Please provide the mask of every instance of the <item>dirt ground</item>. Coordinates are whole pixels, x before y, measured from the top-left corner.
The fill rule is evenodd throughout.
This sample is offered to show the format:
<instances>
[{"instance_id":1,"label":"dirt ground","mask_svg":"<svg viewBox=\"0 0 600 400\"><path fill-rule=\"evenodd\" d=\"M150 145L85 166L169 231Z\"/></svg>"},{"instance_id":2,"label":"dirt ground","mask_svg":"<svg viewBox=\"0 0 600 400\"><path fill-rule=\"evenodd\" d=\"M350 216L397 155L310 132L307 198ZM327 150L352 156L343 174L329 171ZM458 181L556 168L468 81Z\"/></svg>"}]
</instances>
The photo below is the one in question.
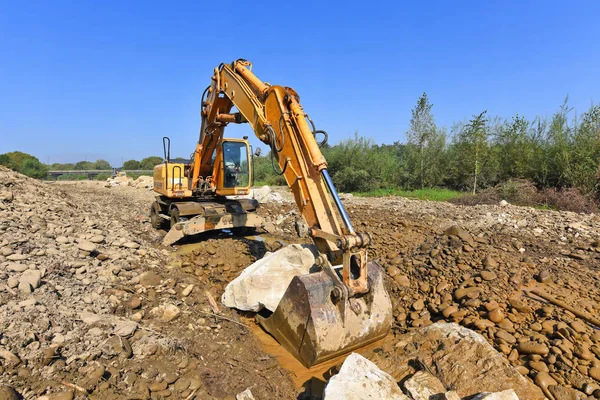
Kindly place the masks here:
<instances>
[{"instance_id":1,"label":"dirt ground","mask_svg":"<svg viewBox=\"0 0 600 400\"><path fill-rule=\"evenodd\" d=\"M298 214L285 190L278 190L284 199L263 205L259 211L268 223L256 236L238 237L225 233L204 234L169 249L159 245L163 232L154 232L146 215L154 194L150 190L124 186L107 188L102 182L39 183L2 170L0 174L0 347L0 381L28 399L43 395L98 399L132 398L230 399L249 388L256 399L296 399L319 395L326 380L344 359L338 359L309 371L301 367L254 324L252 316L224 308L219 302L225 286L255 260L285 244L309 242L294 230ZM400 350L395 346L405 333L442 319L458 323L481 333L496 349L505 354L518 371L532 380L548 375L550 385L570 390L572 395L593 395L600 378L600 328L524 290L535 288L557 297L587 315L600 317L600 217L509 206L464 206L396 198L358 198L347 195L343 198L357 231L369 232L374 240L368 255L387 271L386 285L392 299L395 322L390 336L360 352L399 380L409 372L395 367ZM29 286L21 282L27 270L42 271L41 281Z\"/></svg>"}]
</instances>

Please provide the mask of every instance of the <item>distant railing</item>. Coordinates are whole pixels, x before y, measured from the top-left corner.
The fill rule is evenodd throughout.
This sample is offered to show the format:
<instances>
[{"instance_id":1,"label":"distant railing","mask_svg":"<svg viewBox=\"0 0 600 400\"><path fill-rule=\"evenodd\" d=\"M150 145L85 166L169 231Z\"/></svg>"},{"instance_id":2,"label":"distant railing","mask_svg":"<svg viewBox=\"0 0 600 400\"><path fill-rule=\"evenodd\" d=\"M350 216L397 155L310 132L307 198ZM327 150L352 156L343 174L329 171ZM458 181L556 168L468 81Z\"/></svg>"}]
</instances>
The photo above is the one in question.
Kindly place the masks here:
<instances>
[{"instance_id":1,"label":"distant railing","mask_svg":"<svg viewBox=\"0 0 600 400\"><path fill-rule=\"evenodd\" d=\"M48 176L50 177L57 178L63 175L87 175L88 179L93 179L96 175L103 174L112 176L116 176L116 172L126 172L126 174L147 175L153 176L153 170L132 170L112 169L110 170L56 170L48 171Z\"/></svg>"}]
</instances>

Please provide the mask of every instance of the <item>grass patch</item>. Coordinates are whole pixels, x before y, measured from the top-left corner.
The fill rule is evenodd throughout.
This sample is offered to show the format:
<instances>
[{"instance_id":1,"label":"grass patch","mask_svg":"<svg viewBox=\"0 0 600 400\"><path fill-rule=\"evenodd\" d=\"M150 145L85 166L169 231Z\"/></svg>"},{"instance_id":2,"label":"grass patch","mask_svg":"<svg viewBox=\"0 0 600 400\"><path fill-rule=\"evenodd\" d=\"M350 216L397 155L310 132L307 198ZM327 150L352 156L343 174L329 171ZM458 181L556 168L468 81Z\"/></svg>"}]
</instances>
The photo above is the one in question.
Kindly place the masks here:
<instances>
[{"instance_id":1,"label":"grass patch","mask_svg":"<svg viewBox=\"0 0 600 400\"><path fill-rule=\"evenodd\" d=\"M464 196L465 193L448 189L438 188L429 188L425 189L412 190L392 189L378 189L367 192L352 193L357 196L368 197L374 197L395 196L421 200L442 201L446 201Z\"/></svg>"}]
</instances>

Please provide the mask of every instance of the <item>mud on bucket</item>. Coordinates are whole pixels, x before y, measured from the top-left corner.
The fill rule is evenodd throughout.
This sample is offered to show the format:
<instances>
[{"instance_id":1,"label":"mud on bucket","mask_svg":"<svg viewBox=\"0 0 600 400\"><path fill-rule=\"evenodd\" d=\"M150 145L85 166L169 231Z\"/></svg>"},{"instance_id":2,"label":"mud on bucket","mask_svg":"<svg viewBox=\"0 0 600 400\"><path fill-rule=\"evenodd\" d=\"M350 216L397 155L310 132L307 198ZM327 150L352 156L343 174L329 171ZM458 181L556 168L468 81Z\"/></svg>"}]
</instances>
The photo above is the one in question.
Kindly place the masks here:
<instances>
[{"instance_id":1,"label":"mud on bucket","mask_svg":"<svg viewBox=\"0 0 600 400\"><path fill-rule=\"evenodd\" d=\"M377 264L371 261L368 265L368 282L370 289L366 294L350 299L351 307L343 307L332 300L331 293L334 287L334 281L324 271L294 277L273 314L267 318L257 315L258 323L305 366L310 367L368 344L384 337L391 330L392 318L391 302L383 284L383 269Z\"/></svg>"}]
</instances>

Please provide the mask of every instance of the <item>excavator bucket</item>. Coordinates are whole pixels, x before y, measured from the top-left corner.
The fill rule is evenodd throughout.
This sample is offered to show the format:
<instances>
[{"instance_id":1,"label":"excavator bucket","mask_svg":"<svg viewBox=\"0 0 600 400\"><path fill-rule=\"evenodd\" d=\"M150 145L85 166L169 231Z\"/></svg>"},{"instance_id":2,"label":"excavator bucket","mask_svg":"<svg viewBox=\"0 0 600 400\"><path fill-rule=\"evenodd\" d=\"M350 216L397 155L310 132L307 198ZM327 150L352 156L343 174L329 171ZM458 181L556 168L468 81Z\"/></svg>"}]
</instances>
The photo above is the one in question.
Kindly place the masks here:
<instances>
[{"instance_id":1,"label":"excavator bucket","mask_svg":"<svg viewBox=\"0 0 600 400\"><path fill-rule=\"evenodd\" d=\"M391 328L393 318L390 299L383 285L383 269L377 264L369 261L367 278L370 290L359 297L350 298L347 303L343 300L339 300L336 305L332 299L332 291L335 287L333 279L323 271L294 277L273 314L267 318L257 316L259 324L277 340L282 346L299 360L307 368L371 343L386 336Z\"/></svg>"}]
</instances>

